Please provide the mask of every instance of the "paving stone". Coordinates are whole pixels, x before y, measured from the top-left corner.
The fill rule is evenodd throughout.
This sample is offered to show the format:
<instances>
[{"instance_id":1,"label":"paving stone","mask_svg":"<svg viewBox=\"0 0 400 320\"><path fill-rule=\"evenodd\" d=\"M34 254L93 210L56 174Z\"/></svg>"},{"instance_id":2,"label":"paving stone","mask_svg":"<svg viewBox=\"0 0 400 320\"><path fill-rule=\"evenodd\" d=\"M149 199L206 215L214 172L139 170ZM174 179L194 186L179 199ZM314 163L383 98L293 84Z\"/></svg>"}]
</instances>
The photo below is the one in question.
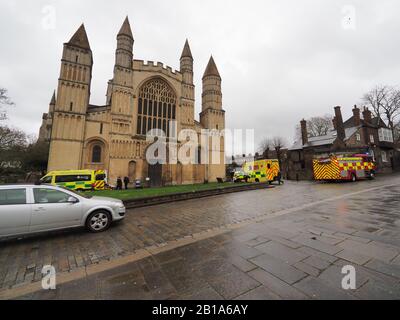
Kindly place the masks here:
<instances>
[{"instance_id":1,"label":"paving stone","mask_svg":"<svg viewBox=\"0 0 400 320\"><path fill-rule=\"evenodd\" d=\"M352 235L347 234L338 232L339 233L335 233L335 235L336 235L342 236L348 239L363 243L367 243L371 242L371 240L369 239L364 238L360 237L359 237Z\"/></svg>"},{"instance_id":2,"label":"paving stone","mask_svg":"<svg viewBox=\"0 0 400 320\"><path fill-rule=\"evenodd\" d=\"M390 261L398 255L398 252L392 249L380 247L375 244L370 243L366 244L362 243L352 240L347 240L337 245L341 248L346 249L357 252L368 257L375 258L384 261Z\"/></svg>"},{"instance_id":3,"label":"paving stone","mask_svg":"<svg viewBox=\"0 0 400 320\"><path fill-rule=\"evenodd\" d=\"M278 242L288 247L293 249L297 249L303 246L302 245L302 244L294 242L290 240L285 239L278 236L272 236L271 239L272 240L276 242Z\"/></svg>"},{"instance_id":4,"label":"paving stone","mask_svg":"<svg viewBox=\"0 0 400 320\"><path fill-rule=\"evenodd\" d=\"M370 280L363 286L352 294L356 295L359 299L372 300L398 300L400 296L400 288L398 283L382 284L382 282L374 280Z\"/></svg>"},{"instance_id":5,"label":"paving stone","mask_svg":"<svg viewBox=\"0 0 400 320\"><path fill-rule=\"evenodd\" d=\"M244 272L248 272L257 268L257 266L256 266L247 260L244 259L239 256L235 256L230 259L231 263L239 269Z\"/></svg>"},{"instance_id":6,"label":"paving stone","mask_svg":"<svg viewBox=\"0 0 400 320\"><path fill-rule=\"evenodd\" d=\"M269 272L280 279L288 283L288 284L292 284L307 276L305 273L298 270L289 265L283 261L274 257L270 255L265 254L258 257L251 259L250 261L258 266L263 269Z\"/></svg>"},{"instance_id":7,"label":"paving stone","mask_svg":"<svg viewBox=\"0 0 400 320\"><path fill-rule=\"evenodd\" d=\"M255 247L259 245L270 241L271 240L264 237L257 237L255 238L250 240L245 243L247 245L251 247Z\"/></svg>"},{"instance_id":8,"label":"paving stone","mask_svg":"<svg viewBox=\"0 0 400 320\"><path fill-rule=\"evenodd\" d=\"M393 264L398 265L399 265L400 267L400 255L398 256L390 262Z\"/></svg>"},{"instance_id":9,"label":"paving stone","mask_svg":"<svg viewBox=\"0 0 400 320\"><path fill-rule=\"evenodd\" d=\"M305 292L308 295L314 299L323 300L352 300L356 299L354 296L344 290L340 290L331 286L320 279L309 276L294 285L294 287Z\"/></svg>"},{"instance_id":10,"label":"paving stone","mask_svg":"<svg viewBox=\"0 0 400 320\"><path fill-rule=\"evenodd\" d=\"M400 266L398 265L383 262L379 260L374 259L365 265L366 268L369 268L377 271L400 279Z\"/></svg>"},{"instance_id":11,"label":"paving stone","mask_svg":"<svg viewBox=\"0 0 400 320\"><path fill-rule=\"evenodd\" d=\"M281 300L281 298L277 295L272 292L267 287L263 286L260 286L236 298L235 300Z\"/></svg>"},{"instance_id":12,"label":"paving stone","mask_svg":"<svg viewBox=\"0 0 400 320\"><path fill-rule=\"evenodd\" d=\"M298 262L293 265L295 268L300 270L308 274L309 275L316 277L320 274L320 270L311 266L311 265L302 262Z\"/></svg>"},{"instance_id":13,"label":"paving stone","mask_svg":"<svg viewBox=\"0 0 400 320\"><path fill-rule=\"evenodd\" d=\"M199 288L196 291L183 295L178 299L183 300L190 300L201 301L206 300L208 301L213 300L211 301L218 300L223 300L223 297L217 292L209 285L207 285L207 286L203 288Z\"/></svg>"},{"instance_id":14,"label":"paving stone","mask_svg":"<svg viewBox=\"0 0 400 320\"><path fill-rule=\"evenodd\" d=\"M357 252L345 249L337 254L335 255L340 258L359 265L363 265L372 259L370 258L372 257L367 257L358 253Z\"/></svg>"},{"instance_id":15,"label":"paving stone","mask_svg":"<svg viewBox=\"0 0 400 320\"><path fill-rule=\"evenodd\" d=\"M302 262L320 270L324 270L330 266L331 264L331 263L316 256L312 256L308 258L302 261Z\"/></svg>"},{"instance_id":16,"label":"paving stone","mask_svg":"<svg viewBox=\"0 0 400 320\"><path fill-rule=\"evenodd\" d=\"M300 235L290 240L301 243L306 246L310 247L322 252L326 253L330 255L334 255L340 251L343 249L341 249L336 246L322 242L317 240L313 240L312 237L304 236L305 235Z\"/></svg>"},{"instance_id":17,"label":"paving stone","mask_svg":"<svg viewBox=\"0 0 400 320\"><path fill-rule=\"evenodd\" d=\"M283 299L294 300L301 300L309 298L302 292L290 285L274 276L268 272L262 269L258 268L258 269L252 271L248 273L254 279L261 283Z\"/></svg>"},{"instance_id":18,"label":"paving stone","mask_svg":"<svg viewBox=\"0 0 400 320\"><path fill-rule=\"evenodd\" d=\"M280 259L291 265L302 260L310 256L300 251L290 248L280 243L273 241L267 243L259 245L260 246L254 247L258 250L262 252Z\"/></svg>"},{"instance_id":19,"label":"paving stone","mask_svg":"<svg viewBox=\"0 0 400 320\"><path fill-rule=\"evenodd\" d=\"M312 248L308 247L302 247L298 249L300 251L323 260L327 262L332 263L339 259L338 258L334 256L327 254Z\"/></svg>"},{"instance_id":20,"label":"paving stone","mask_svg":"<svg viewBox=\"0 0 400 320\"><path fill-rule=\"evenodd\" d=\"M207 281L214 289L217 292L226 299L232 299L241 295L259 286L261 284L243 272L238 271L226 274L222 277Z\"/></svg>"}]
</instances>

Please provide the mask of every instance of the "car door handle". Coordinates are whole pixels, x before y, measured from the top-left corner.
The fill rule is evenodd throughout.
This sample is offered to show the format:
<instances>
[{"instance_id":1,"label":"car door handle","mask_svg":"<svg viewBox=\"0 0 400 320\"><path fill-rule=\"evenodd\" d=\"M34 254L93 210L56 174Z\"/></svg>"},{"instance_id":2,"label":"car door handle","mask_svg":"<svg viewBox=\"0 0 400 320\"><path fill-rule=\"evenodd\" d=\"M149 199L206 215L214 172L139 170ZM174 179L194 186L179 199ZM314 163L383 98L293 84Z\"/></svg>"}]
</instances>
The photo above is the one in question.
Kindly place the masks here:
<instances>
[{"instance_id":1,"label":"car door handle","mask_svg":"<svg viewBox=\"0 0 400 320\"><path fill-rule=\"evenodd\" d=\"M36 209L35 208L34 212L41 212L45 211L45 208L44 207L40 207Z\"/></svg>"}]
</instances>

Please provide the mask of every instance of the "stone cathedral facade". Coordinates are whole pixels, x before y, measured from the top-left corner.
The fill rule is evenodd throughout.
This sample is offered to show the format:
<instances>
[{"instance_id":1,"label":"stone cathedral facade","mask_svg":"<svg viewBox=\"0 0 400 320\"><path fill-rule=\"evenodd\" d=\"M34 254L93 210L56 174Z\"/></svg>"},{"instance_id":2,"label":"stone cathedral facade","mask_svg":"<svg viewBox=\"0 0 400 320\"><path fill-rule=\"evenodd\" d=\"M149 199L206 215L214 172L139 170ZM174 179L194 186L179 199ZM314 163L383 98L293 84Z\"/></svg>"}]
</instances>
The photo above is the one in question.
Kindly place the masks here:
<instances>
[{"instance_id":1,"label":"stone cathedral facade","mask_svg":"<svg viewBox=\"0 0 400 320\"><path fill-rule=\"evenodd\" d=\"M79 169L103 169L108 171L110 183L114 183L117 177L129 176L131 180L150 178L152 185L167 185L212 182L225 177L225 155L223 138L218 148L211 142L206 153L215 152L220 155L220 160L209 165L200 159L204 152L199 147L197 159L200 163L183 164L179 162L150 165L146 159L146 151L151 143L145 139L147 132L152 129L162 129L168 137L184 129L193 129L200 136L202 128L220 132L225 129L225 112L222 107L221 78L212 56L207 66L203 77L202 108L199 121L195 121L195 86L193 82L193 57L187 40L180 59L180 70L176 71L159 63L133 59L134 38L128 18L126 18L117 36L117 45L113 78L108 83L105 105L90 105L91 82L93 63L93 56L83 24L68 42L64 44L58 87L51 100L48 113L44 114L39 139L50 141L50 151L47 171ZM170 132L170 122L175 123L175 133ZM177 140L177 144L181 145L185 142Z\"/></svg>"}]
</instances>

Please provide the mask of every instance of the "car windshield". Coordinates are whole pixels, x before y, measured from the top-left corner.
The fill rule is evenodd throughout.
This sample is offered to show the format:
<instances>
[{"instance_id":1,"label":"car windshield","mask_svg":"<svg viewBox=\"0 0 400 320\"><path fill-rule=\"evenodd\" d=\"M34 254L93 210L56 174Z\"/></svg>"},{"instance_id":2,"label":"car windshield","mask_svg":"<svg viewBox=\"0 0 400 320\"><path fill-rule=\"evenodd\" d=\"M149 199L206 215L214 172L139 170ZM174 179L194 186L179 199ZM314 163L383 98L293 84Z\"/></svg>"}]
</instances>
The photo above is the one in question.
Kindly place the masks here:
<instances>
[{"instance_id":1,"label":"car windshield","mask_svg":"<svg viewBox=\"0 0 400 320\"><path fill-rule=\"evenodd\" d=\"M80 196L86 198L86 199L90 199L93 197L91 196L90 196L84 193L85 192L80 192L73 190L71 190L67 188L60 186L58 187L61 189L66 190Z\"/></svg>"}]
</instances>

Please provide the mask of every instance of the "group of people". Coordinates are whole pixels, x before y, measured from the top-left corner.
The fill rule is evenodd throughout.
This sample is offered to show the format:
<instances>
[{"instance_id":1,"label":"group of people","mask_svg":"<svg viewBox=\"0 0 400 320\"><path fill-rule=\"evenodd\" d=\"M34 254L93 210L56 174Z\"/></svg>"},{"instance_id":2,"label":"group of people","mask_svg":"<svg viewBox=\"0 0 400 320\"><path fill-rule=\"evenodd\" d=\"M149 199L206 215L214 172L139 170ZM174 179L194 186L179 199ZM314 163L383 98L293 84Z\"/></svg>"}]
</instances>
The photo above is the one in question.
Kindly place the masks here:
<instances>
[{"instance_id":1,"label":"group of people","mask_svg":"<svg viewBox=\"0 0 400 320\"><path fill-rule=\"evenodd\" d=\"M123 179L120 177L117 178L116 190L123 190L123 185L125 186L125 190L128 190L128 185L129 187L130 180L128 176L125 176Z\"/></svg>"}]
</instances>

